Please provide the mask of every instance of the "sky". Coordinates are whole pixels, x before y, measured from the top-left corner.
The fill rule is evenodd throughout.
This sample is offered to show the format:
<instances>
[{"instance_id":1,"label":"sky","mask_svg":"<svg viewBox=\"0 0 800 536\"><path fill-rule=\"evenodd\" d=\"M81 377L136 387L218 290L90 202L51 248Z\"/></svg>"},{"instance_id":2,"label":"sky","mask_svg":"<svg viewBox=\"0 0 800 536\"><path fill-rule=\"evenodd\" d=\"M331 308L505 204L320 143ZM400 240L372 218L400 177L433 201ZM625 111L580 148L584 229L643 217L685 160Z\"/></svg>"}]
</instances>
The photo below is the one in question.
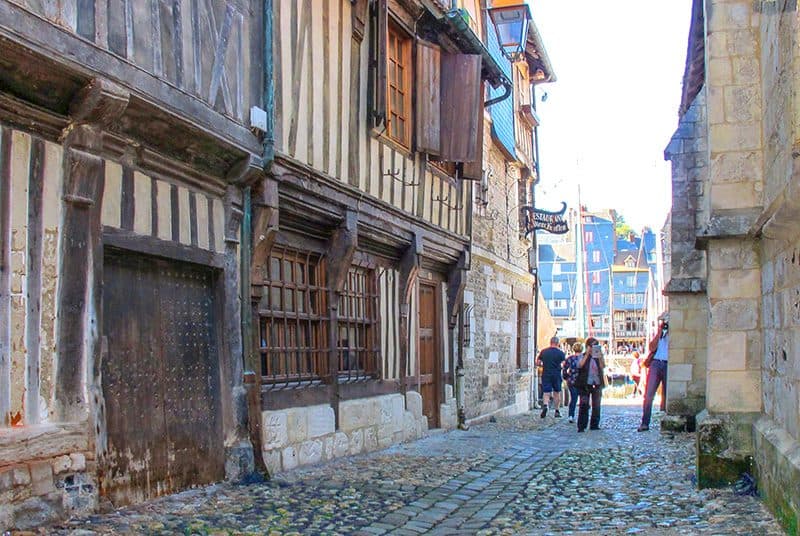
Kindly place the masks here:
<instances>
[{"instance_id":1,"label":"sky","mask_svg":"<svg viewBox=\"0 0 800 536\"><path fill-rule=\"evenodd\" d=\"M578 184L582 203L590 210L615 208L635 230L648 226L657 231L662 228L671 205L670 164L663 159L663 152L677 126L691 11L691 0L529 0L533 19L539 30L558 81L537 87L537 111L542 123L539 128L541 180L537 189L537 209L558 210L563 200L572 208L577 207Z\"/></svg>"}]
</instances>

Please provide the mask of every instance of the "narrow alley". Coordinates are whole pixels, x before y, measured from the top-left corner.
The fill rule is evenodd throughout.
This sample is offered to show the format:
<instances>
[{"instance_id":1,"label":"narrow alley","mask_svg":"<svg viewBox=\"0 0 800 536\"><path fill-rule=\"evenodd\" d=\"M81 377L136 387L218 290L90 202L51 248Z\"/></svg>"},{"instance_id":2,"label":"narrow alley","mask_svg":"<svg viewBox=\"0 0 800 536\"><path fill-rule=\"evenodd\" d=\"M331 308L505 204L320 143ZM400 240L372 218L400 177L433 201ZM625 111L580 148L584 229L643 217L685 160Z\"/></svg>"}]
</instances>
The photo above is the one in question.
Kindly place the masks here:
<instances>
[{"instance_id":1,"label":"narrow alley","mask_svg":"<svg viewBox=\"0 0 800 536\"><path fill-rule=\"evenodd\" d=\"M636 433L640 404L621 400L605 408L600 431L578 434L566 419L542 418L529 413L473 427L469 430L438 433L379 452L357 456L283 474L268 483L245 485L220 484L181 493L107 514L81 518L47 529L47 533L87 536L91 534L192 534L204 535L287 534L363 534L721 534L776 535L784 533L760 501L740 488L697 490L694 481L694 434Z\"/></svg>"}]
</instances>

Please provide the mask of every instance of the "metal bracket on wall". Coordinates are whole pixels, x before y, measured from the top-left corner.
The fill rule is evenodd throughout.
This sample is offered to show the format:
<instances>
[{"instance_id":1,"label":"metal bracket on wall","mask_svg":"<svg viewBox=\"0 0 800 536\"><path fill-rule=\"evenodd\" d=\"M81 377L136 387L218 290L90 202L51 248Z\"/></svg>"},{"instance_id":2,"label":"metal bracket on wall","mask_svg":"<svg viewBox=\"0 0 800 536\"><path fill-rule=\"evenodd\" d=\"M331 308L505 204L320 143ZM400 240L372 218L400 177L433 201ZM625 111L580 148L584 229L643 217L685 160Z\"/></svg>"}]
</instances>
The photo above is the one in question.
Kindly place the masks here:
<instances>
[{"instance_id":1,"label":"metal bracket on wall","mask_svg":"<svg viewBox=\"0 0 800 536\"><path fill-rule=\"evenodd\" d=\"M443 198L438 194L433 201L438 202L444 206L450 209L458 211L462 210L464 207L463 200L460 205L452 205L449 203L450 199L449 195Z\"/></svg>"},{"instance_id":2,"label":"metal bracket on wall","mask_svg":"<svg viewBox=\"0 0 800 536\"><path fill-rule=\"evenodd\" d=\"M385 177L390 177L395 180L407 186L414 187L412 186L417 186L421 183L418 181L406 181L404 178L400 177L401 170L398 168L393 171L390 169L385 172L382 176Z\"/></svg>"}]
</instances>

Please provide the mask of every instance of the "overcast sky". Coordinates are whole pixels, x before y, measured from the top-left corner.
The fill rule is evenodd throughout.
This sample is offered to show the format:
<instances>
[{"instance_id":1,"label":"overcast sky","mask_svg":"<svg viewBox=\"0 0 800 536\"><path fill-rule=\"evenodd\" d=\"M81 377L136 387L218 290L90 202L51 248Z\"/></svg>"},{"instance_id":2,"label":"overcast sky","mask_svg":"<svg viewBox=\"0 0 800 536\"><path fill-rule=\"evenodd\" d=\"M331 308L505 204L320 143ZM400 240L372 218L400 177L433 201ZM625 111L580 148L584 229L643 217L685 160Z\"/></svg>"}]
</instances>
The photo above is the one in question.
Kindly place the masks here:
<instances>
[{"instance_id":1,"label":"overcast sky","mask_svg":"<svg viewBox=\"0 0 800 536\"><path fill-rule=\"evenodd\" d=\"M542 121L540 129L540 159L541 183L537 190L537 208L557 210L564 199L571 207L577 207L577 190L580 183L581 201L591 210L614 208L637 230L646 225L660 230L670 208L670 164L663 160L663 151L676 127L691 10L691 0L529 0L534 21L539 29L558 79L556 83L539 86L537 108ZM541 101L542 91L547 93L546 102Z\"/></svg>"}]
</instances>

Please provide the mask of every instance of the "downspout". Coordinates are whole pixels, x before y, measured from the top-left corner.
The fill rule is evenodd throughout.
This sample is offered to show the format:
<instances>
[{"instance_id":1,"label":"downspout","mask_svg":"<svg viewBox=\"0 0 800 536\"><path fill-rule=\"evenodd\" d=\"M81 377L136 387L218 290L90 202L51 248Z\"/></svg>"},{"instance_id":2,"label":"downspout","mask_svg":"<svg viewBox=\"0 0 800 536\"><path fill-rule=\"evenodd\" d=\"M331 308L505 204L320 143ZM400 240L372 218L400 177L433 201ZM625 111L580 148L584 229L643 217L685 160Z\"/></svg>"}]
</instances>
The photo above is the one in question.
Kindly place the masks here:
<instances>
[{"instance_id":1,"label":"downspout","mask_svg":"<svg viewBox=\"0 0 800 536\"><path fill-rule=\"evenodd\" d=\"M242 336L242 346L245 374L245 386L247 390L249 430L256 470L264 476L270 477L261 450L262 415L261 410L261 372L257 361L254 357L251 275L252 249L252 186L247 186L243 192L243 218L241 227L240 258L240 297ZM262 107L266 114L266 129L263 134L262 147L262 159L264 172L269 174L274 158L274 89L273 66L273 0L264 0L262 21L263 57L263 88Z\"/></svg>"},{"instance_id":2,"label":"downspout","mask_svg":"<svg viewBox=\"0 0 800 536\"><path fill-rule=\"evenodd\" d=\"M538 324L539 296L540 282L538 274L538 243L535 229L532 234L532 243L531 247L533 255L529 256L532 262L529 269L534 277L534 288L533 297L534 301L533 322L533 362L531 366L532 373L531 378L531 395L530 402L531 408L538 408L538 370L535 364L535 360L538 355ZM531 184L531 205L535 210L536 202L535 189L540 180L539 152L538 135L538 126L534 126L533 133L534 153L536 178ZM531 90L531 99L534 112L536 109L536 89L534 84Z\"/></svg>"},{"instance_id":3,"label":"downspout","mask_svg":"<svg viewBox=\"0 0 800 536\"><path fill-rule=\"evenodd\" d=\"M484 102L484 107L486 108L493 105L503 101L511 95L513 87L512 83L508 80L504 78L501 82L504 87L505 92L501 95Z\"/></svg>"},{"instance_id":4,"label":"downspout","mask_svg":"<svg viewBox=\"0 0 800 536\"><path fill-rule=\"evenodd\" d=\"M465 397L463 352L464 352L463 340L464 334L463 327L464 317L463 298L460 307L458 337L458 354L457 365L455 368L455 389L458 424L458 428L462 430L468 430L469 426L466 423L465 406ZM504 94L484 102L484 109L494 104L496 104L508 98L511 94L513 85L504 76L501 82L505 90ZM469 228L469 256L471 265L472 236L472 203L470 203L468 216ZM483 128L483 120L481 117L481 123L480 128ZM470 270L471 266L466 267Z\"/></svg>"}]
</instances>

